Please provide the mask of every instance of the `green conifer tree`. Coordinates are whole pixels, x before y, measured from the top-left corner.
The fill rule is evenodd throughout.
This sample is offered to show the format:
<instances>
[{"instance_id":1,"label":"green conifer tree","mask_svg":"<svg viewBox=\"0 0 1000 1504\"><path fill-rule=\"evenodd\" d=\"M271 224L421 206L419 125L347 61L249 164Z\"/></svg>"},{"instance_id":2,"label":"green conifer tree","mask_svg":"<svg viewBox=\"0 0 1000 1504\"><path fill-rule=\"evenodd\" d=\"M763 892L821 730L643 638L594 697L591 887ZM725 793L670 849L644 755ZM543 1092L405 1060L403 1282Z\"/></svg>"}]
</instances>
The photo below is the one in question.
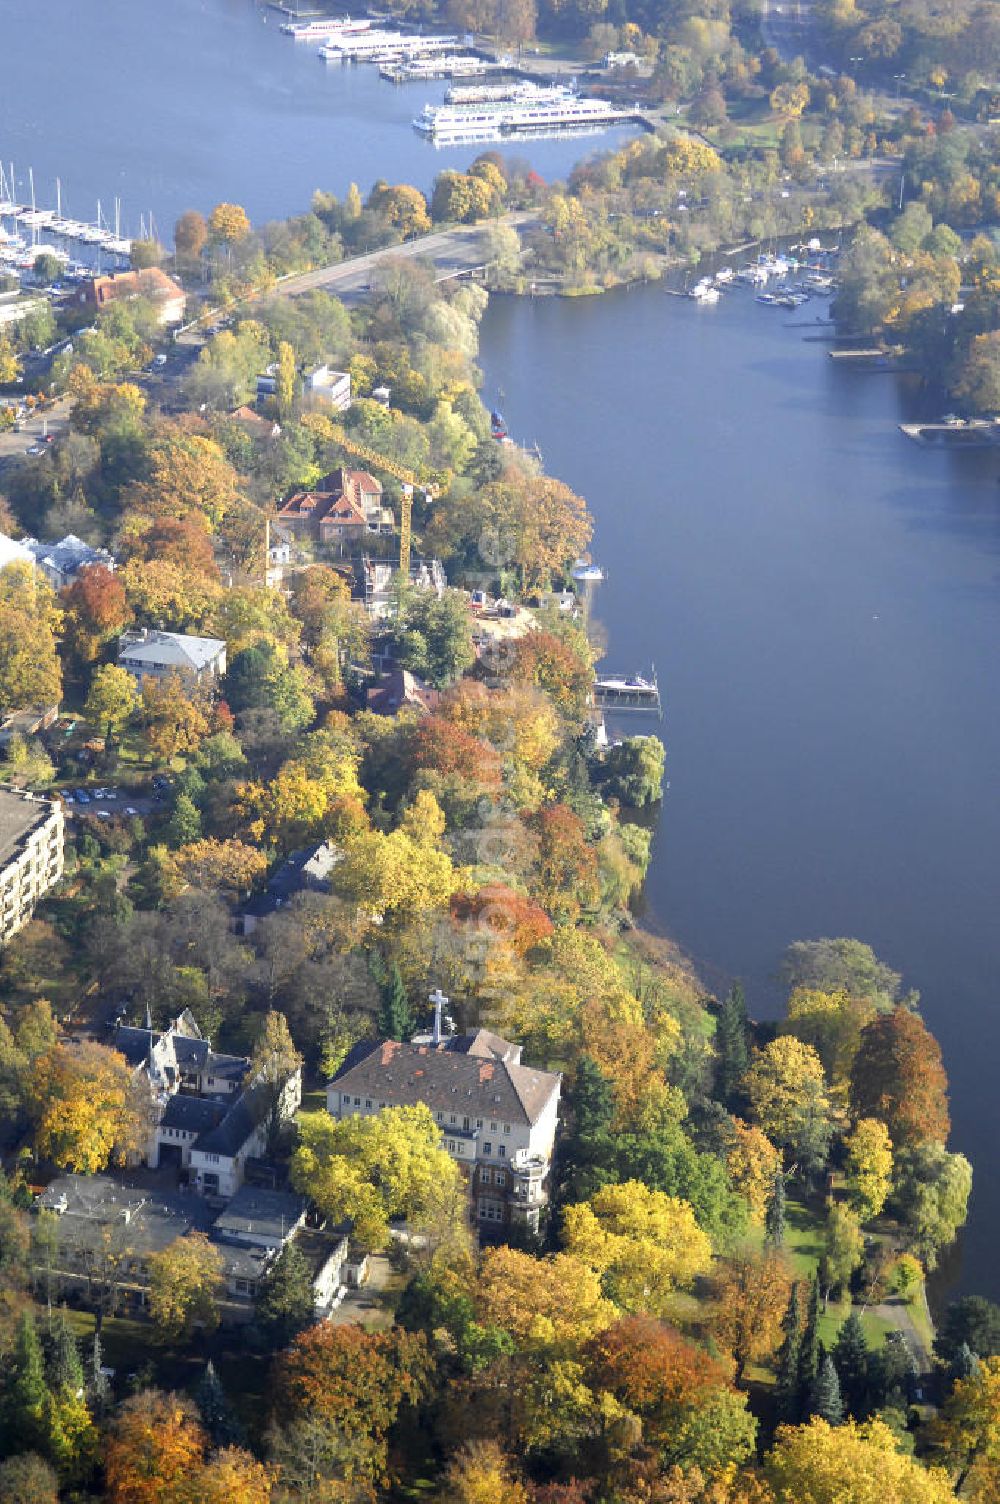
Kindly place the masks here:
<instances>
[{"instance_id":1,"label":"green conifer tree","mask_svg":"<svg viewBox=\"0 0 1000 1504\"><path fill-rule=\"evenodd\" d=\"M47 1440L45 1419L49 1396L45 1381L43 1352L33 1316L26 1310L19 1320L16 1334L14 1352L5 1387L3 1414L3 1453L8 1454L33 1451L45 1454Z\"/></svg>"},{"instance_id":2,"label":"green conifer tree","mask_svg":"<svg viewBox=\"0 0 1000 1504\"><path fill-rule=\"evenodd\" d=\"M221 1448L238 1445L244 1440L244 1434L216 1372L213 1363L209 1360L194 1392L194 1397L204 1426L214 1445Z\"/></svg>"},{"instance_id":3,"label":"green conifer tree","mask_svg":"<svg viewBox=\"0 0 1000 1504\"><path fill-rule=\"evenodd\" d=\"M381 984L381 1005L378 1020L379 1033L381 1038L405 1041L413 1034L414 1025L404 983L397 963L393 961L389 967L385 982Z\"/></svg>"},{"instance_id":4,"label":"green conifer tree","mask_svg":"<svg viewBox=\"0 0 1000 1504\"><path fill-rule=\"evenodd\" d=\"M738 981L733 985L721 1006L716 1027L716 1094L726 1105L731 1105L739 1093L740 1084L749 1064L749 1026L744 989Z\"/></svg>"},{"instance_id":5,"label":"green conifer tree","mask_svg":"<svg viewBox=\"0 0 1000 1504\"><path fill-rule=\"evenodd\" d=\"M775 1173L765 1212L765 1243L769 1248L778 1249L783 1246L786 1228L786 1197L784 1176L780 1168Z\"/></svg>"},{"instance_id":6,"label":"green conifer tree","mask_svg":"<svg viewBox=\"0 0 1000 1504\"><path fill-rule=\"evenodd\" d=\"M799 1354L799 1419L807 1417L810 1392L818 1372L819 1360L818 1328L820 1312L820 1293L818 1281L814 1278L810 1283L809 1298Z\"/></svg>"},{"instance_id":7,"label":"green conifer tree","mask_svg":"<svg viewBox=\"0 0 1000 1504\"><path fill-rule=\"evenodd\" d=\"M257 1328L264 1339L274 1350L288 1346L298 1334L310 1325L314 1318L314 1298L311 1275L304 1256L294 1242L289 1242L266 1273L256 1304Z\"/></svg>"},{"instance_id":8,"label":"green conifer tree","mask_svg":"<svg viewBox=\"0 0 1000 1504\"><path fill-rule=\"evenodd\" d=\"M797 1423L799 1407L799 1366L802 1337L798 1281L792 1285L789 1302L782 1324L785 1336L779 1351L775 1393L779 1421L790 1424Z\"/></svg>"},{"instance_id":9,"label":"green conifer tree","mask_svg":"<svg viewBox=\"0 0 1000 1504\"><path fill-rule=\"evenodd\" d=\"M84 1388L84 1372L77 1342L69 1325L64 1311L60 1310L51 1317L44 1341L45 1371L48 1387L55 1392L64 1389L74 1394Z\"/></svg>"},{"instance_id":10,"label":"green conifer tree","mask_svg":"<svg viewBox=\"0 0 1000 1504\"><path fill-rule=\"evenodd\" d=\"M833 1350L832 1357L837 1372L845 1413L857 1419L865 1418L869 1408L869 1378L870 1354L859 1316L852 1311L840 1328Z\"/></svg>"},{"instance_id":11,"label":"green conifer tree","mask_svg":"<svg viewBox=\"0 0 1000 1504\"><path fill-rule=\"evenodd\" d=\"M837 1371L829 1354L825 1353L811 1391L809 1403L809 1413L822 1419L832 1426L840 1425L843 1420L843 1407Z\"/></svg>"},{"instance_id":12,"label":"green conifer tree","mask_svg":"<svg viewBox=\"0 0 1000 1504\"><path fill-rule=\"evenodd\" d=\"M202 837L202 825L200 811L188 794L182 793L177 797L172 814L165 828L165 834L168 844L175 849L198 840Z\"/></svg>"}]
</instances>

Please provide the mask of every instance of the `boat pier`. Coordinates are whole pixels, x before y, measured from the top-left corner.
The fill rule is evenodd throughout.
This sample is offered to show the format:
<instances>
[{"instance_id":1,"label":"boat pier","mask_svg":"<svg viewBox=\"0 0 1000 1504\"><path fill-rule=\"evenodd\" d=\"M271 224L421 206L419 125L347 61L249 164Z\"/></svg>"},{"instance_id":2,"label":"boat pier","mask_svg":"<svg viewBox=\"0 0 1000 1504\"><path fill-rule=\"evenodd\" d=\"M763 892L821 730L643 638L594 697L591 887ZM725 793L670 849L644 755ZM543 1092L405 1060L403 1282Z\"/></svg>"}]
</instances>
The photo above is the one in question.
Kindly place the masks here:
<instances>
[{"instance_id":1,"label":"boat pier","mask_svg":"<svg viewBox=\"0 0 1000 1504\"><path fill-rule=\"evenodd\" d=\"M954 417L935 423L904 423L899 425L900 430L905 436L926 447L953 447L968 448L991 447L1000 445L1000 418L975 418L965 419Z\"/></svg>"}]
</instances>

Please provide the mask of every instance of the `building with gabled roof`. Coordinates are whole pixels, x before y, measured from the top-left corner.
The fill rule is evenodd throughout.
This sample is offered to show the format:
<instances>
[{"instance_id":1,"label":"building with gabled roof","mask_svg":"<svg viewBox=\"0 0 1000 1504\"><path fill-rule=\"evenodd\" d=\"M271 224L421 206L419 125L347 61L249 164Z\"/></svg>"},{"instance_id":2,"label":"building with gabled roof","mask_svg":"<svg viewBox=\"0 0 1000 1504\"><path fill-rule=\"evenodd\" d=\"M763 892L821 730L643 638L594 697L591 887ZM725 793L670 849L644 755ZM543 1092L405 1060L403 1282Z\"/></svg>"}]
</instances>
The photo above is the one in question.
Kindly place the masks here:
<instances>
[{"instance_id":1,"label":"building with gabled roof","mask_svg":"<svg viewBox=\"0 0 1000 1504\"><path fill-rule=\"evenodd\" d=\"M158 266L88 278L82 285L79 295L80 301L91 303L99 310L121 299L145 298L157 305L157 321L163 326L183 322L187 298L183 288Z\"/></svg>"},{"instance_id":2,"label":"building with gabled roof","mask_svg":"<svg viewBox=\"0 0 1000 1504\"><path fill-rule=\"evenodd\" d=\"M143 1071L150 1085L154 1119L145 1153L146 1162L154 1168L174 1168L186 1174L192 1187L206 1196L232 1197L242 1185L248 1161L259 1159L267 1149L273 1097L270 1087L259 1078L250 1079L250 1059L216 1052L186 1009L164 1030L117 1025L112 1043L136 1071ZM301 1073L298 1069L284 1082L276 1109L281 1122L292 1118L301 1100Z\"/></svg>"},{"instance_id":3,"label":"building with gabled roof","mask_svg":"<svg viewBox=\"0 0 1000 1504\"><path fill-rule=\"evenodd\" d=\"M445 1148L467 1172L476 1220L482 1229L499 1229L514 1222L537 1231L541 1209L548 1200L546 1186L557 1128L561 1075L522 1064L521 1047L483 1029L445 1038L440 1029L440 1008L447 1000L435 994L436 1022L434 1033L410 1042L364 1040L353 1048L327 1088L328 1111L334 1118L377 1113L388 1107L423 1104L431 1110L440 1127Z\"/></svg>"},{"instance_id":4,"label":"building with gabled roof","mask_svg":"<svg viewBox=\"0 0 1000 1504\"><path fill-rule=\"evenodd\" d=\"M140 688L146 679L161 680L175 674L190 682L209 683L220 679L226 672L226 644L223 640L157 630L141 629L125 633L119 638L118 663L132 674Z\"/></svg>"}]
</instances>

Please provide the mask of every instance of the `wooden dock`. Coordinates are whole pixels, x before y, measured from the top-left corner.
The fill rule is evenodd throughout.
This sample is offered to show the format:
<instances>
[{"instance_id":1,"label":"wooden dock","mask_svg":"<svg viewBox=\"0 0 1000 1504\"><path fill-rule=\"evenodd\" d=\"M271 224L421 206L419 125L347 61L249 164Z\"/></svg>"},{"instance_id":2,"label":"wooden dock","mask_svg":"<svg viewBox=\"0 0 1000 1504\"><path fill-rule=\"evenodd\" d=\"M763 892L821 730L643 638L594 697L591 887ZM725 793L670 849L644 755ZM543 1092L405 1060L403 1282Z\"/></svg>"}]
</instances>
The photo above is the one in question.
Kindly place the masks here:
<instances>
[{"instance_id":1,"label":"wooden dock","mask_svg":"<svg viewBox=\"0 0 1000 1504\"><path fill-rule=\"evenodd\" d=\"M1000 445L1000 419L966 419L957 421L920 424L904 423L899 425L900 431L909 438L927 447L979 448Z\"/></svg>"}]
</instances>

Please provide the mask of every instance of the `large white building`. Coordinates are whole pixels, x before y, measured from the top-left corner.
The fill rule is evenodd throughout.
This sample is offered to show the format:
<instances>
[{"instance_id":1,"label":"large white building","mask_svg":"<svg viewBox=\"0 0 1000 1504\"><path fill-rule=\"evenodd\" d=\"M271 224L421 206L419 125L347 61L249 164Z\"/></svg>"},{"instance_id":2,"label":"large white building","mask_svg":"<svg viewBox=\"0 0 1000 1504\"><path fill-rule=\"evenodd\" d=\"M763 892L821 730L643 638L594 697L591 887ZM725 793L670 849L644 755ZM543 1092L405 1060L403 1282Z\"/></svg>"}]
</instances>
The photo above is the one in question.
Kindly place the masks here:
<instances>
[{"instance_id":1,"label":"large white building","mask_svg":"<svg viewBox=\"0 0 1000 1504\"><path fill-rule=\"evenodd\" d=\"M541 1209L548 1200L547 1182L557 1126L561 1076L522 1064L521 1048L484 1029L444 1039L436 1027L434 1035L408 1044L395 1041L365 1041L356 1046L327 1088L327 1107L333 1118L373 1114L392 1106L427 1104L441 1127L445 1149L467 1171L475 1219L484 1230L515 1223L537 1231Z\"/></svg>"},{"instance_id":2,"label":"large white building","mask_svg":"<svg viewBox=\"0 0 1000 1504\"><path fill-rule=\"evenodd\" d=\"M156 630L141 630L123 633L119 640L118 663L132 674L140 688L146 679L162 680L175 673L188 682L212 684L226 673L226 643L222 640Z\"/></svg>"},{"instance_id":3,"label":"large white building","mask_svg":"<svg viewBox=\"0 0 1000 1504\"><path fill-rule=\"evenodd\" d=\"M7 788L0 788L0 945L6 944L28 921L38 900L63 876L64 820L62 802Z\"/></svg>"},{"instance_id":4,"label":"large white building","mask_svg":"<svg viewBox=\"0 0 1000 1504\"><path fill-rule=\"evenodd\" d=\"M233 1197L244 1183L248 1162L264 1157L267 1153L273 1095L265 1081L251 1078L249 1058L219 1053L203 1038L192 1015L186 1010L164 1030L119 1025L114 1037L114 1047L149 1081L153 1106L150 1138L145 1157L149 1166L187 1172L188 1185L206 1197ZM277 1107L277 1117L283 1122L292 1119L301 1102L301 1070L297 1070L285 1080Z\"/></svg>"}]
</instances>

